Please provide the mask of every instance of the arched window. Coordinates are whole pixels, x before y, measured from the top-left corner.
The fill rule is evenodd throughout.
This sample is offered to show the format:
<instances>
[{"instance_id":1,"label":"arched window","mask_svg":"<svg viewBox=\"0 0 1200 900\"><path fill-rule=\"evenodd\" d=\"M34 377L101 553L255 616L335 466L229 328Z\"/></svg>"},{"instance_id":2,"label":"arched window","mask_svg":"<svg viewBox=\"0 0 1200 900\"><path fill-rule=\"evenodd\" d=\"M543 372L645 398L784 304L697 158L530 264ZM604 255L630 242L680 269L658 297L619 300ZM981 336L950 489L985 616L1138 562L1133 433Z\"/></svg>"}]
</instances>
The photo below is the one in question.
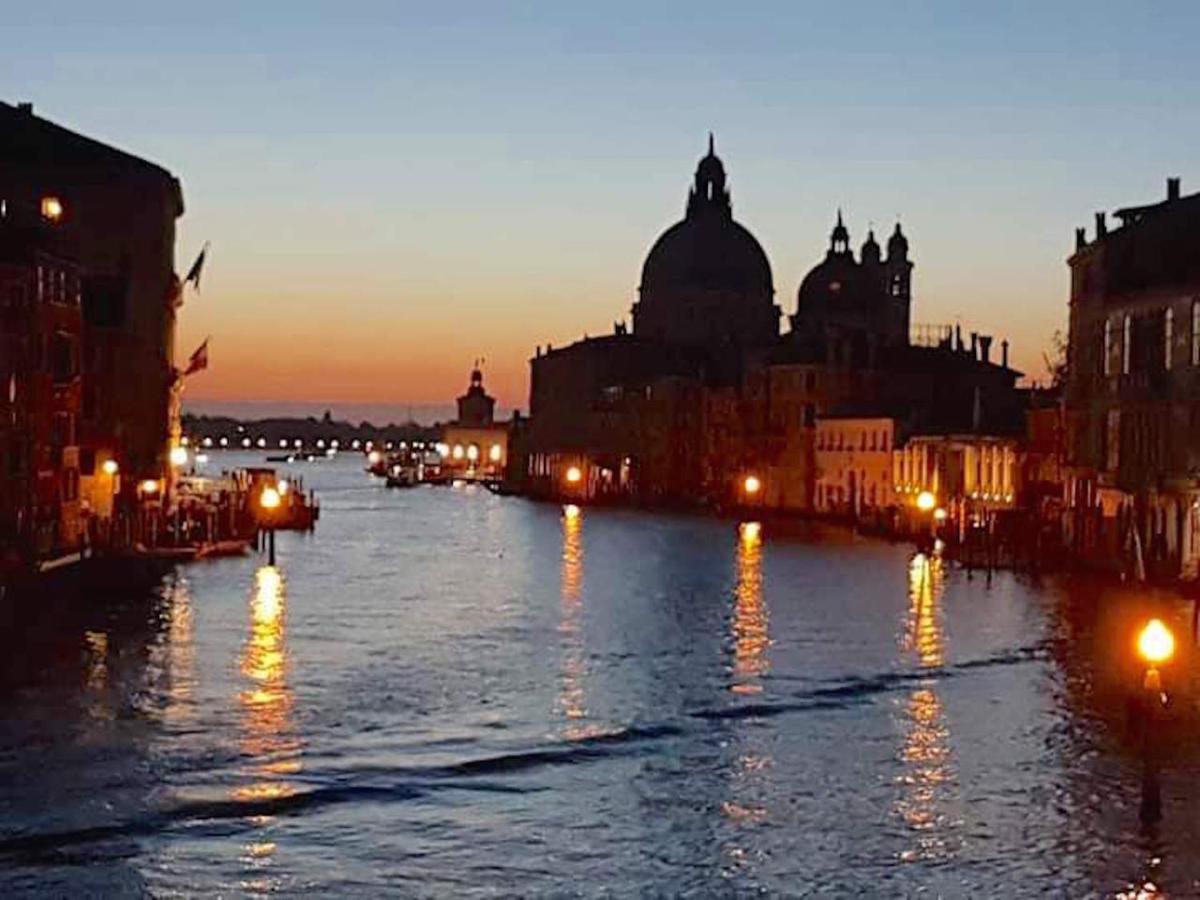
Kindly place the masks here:
<instances>
[{"instance_id":1,"label":"arched window","mask_svg":"<svg viewBox=\"0 0 1200 900\"><path fill-rule=\"evenodd\" d=\"M1172 308L1168 307L1165 311L1164 316L1164 334L1163 357L1164 369L1169 370L1172 368L1172 363L1174 336L1174 313Z\"/></svg>"}]
</instances>

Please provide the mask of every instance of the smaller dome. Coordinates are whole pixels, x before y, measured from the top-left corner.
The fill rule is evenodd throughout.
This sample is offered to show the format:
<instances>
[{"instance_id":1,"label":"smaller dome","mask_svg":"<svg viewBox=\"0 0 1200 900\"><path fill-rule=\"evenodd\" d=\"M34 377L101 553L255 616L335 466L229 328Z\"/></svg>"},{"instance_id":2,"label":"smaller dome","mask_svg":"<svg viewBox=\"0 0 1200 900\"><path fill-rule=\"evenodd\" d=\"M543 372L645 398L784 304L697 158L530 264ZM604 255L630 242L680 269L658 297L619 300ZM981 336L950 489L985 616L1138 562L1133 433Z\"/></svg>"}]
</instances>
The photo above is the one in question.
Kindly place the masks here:
<instances>
[{"instance_id":1,"label":"smaller dome","mask_svg":"<svg viewBox=\"0 0 1200 900\"><path fill-rule=\"evenodd\" d=\"M907 256L909 244L907 239L903 234L900 223L897 222L893 233L888 242L888 252L889 258L899 259L903 259Z\"/></svg>"}]
</instances>

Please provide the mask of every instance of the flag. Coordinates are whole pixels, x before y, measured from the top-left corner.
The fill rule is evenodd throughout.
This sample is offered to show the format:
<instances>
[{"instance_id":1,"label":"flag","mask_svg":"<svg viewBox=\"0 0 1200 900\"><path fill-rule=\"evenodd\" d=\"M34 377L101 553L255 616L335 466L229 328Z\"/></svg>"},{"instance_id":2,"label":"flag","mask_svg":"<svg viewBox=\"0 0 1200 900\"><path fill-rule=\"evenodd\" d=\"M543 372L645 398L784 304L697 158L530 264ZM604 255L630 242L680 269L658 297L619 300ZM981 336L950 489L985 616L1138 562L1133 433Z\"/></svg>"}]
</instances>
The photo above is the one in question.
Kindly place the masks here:
<instances>
[{"instance_id":1,"label":"flag","mask_svg":"<svg viewBox=\"0 0 1200 900\"><path fill-rule=\"evenodd\" d=\"M191 355L187 366L183 373L186 376L205 369L208 367L208 344L209 340L207 337L202 344Z\"/></svg>"},{"instance_id":2,"label":"flag","mask_svg":"<svg viewBox=\"0 0 1200 900\"><path fill-rule=\"evenodd\" d=\"M200 280L209 245L207 241L189 270L184 280L185 284L189 282L193 283L194 287L198 292L200 288Z\"/></svg>"}]
</instances>

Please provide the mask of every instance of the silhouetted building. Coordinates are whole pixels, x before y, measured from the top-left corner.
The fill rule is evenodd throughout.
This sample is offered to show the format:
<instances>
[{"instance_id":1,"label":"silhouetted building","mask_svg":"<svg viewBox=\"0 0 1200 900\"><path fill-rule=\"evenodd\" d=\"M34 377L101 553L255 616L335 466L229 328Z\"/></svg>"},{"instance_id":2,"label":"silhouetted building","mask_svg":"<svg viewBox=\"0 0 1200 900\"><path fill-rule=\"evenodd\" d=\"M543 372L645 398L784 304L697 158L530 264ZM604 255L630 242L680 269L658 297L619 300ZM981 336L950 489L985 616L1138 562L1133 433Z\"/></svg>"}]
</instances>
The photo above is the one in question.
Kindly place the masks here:
<instances>
[{"instance_id":1,"label":"silhouetted building","mask_svg":"<svg viewBox=\"0 0 1200 900\"><path fill-rule=\"evenodd\" d=\"M669 228L652 246L645 261L631 334L619 322L610 336L585 339L562 349L538 349L531 363L527 472L533 493L594 498L614 496L675 503L743 504L797 510L814 509L817 479L814 440L820 417L851 401L903 408L904 434L1019 434L1024 423L1005 344L998 364L991 359L991 337L973 335L969 349L952 328L921 334L926 346L909 343L912 270L907 240L897 224L885 257L871 235L856 260L840 212L827 255L801 282L791 332L780 336L769 262L753 235L733 220L724 166L710 149L698 166L684 220ZM879 477L862 478L855 472L854 484L876 485L876 503L900 502L899 491L883 496Z\"/></svg>"},{"instance_id":2,"label":"silhouetted building","mask_svg":"<svg viewBox=\"0 0 1200 900\"><path fill-rule=\"evenodd\" d=\"M687 201L685 218L662 233L649 251L643 267L638 301L632 308L634 336L718 351L735 351L770 345L778 337L780 312L774 301L774 290L770 265L763 249L751 232L734 220L724 166L714 152L711 134L708 152L699 162Z\"/></svg>"},{"instance_id":3,"label":"silhouetted building","mask_svg":"<svg viewBox=\"0 0 1200 900\"><path fill-rule=\"evenodd\" d=\"M1200 193L1181 197L1179 179L1171 178L1165 201L1117 210L1118 225L1110 230L1105 213L1097 213L1094 238L1088 242L1084 228L1077 229L1075 251L1068 261L1071 271L1068 377L1066 396L1069 462L1073 473L1068 498L1075 512L1073 538L1078 548L1107 555L1131 553L1135 530L1144 556L1163 573L1195 576L1200 555L1200 375Z\"/></svg>"},{"instance_id":4,"label":"silhouetted building","mask_svg":"<svg viewBox=\"0 0 1200 900\"><path fill-rule=\"evenodd\" d=\"M178 179L158 166L36 116L30 105L0 104L0 202L16 209L55 204L64 253L81 267L83 278L84 359L83 438L86 447L117 456L129 487L144 478L161 478L166 470L174 371L174 330L180 285L174 271L175 220L184 212Z\"/></svg>"},{"instance_id":5,"label":"silhouetted building","mask_svg":"<svg viewBox=\"0 0 1200 900\"><path fill-rule=\"evenodd\" d=\"M509 424L494 422L495 401L484 389L482 372L478 364L471 370L468 391L457 399L458 417L456 421L443 427L441 441L443 454L442 472L447 476L486 480L498 480L505 476L509 458Z\"/></svg>"},{"instance_id":6,"label":"silhouetted building","mask_svg":"<svg viewBox=\"0 0 1200 900\"><path fill-rule=\"evenodd\" d=\"M850 237L839 210L826 258L805 276L798 291L796 313L790 318L794 338L822 344L834 355L845 358L850 354L863 365L872 362L879 347L904 346L909 342L912 262L908 259L908 243L898 222L889 241L887 259L882 258L879 245L870 230L857 261L850 246Z\"/></svg>"},{"instance_id":7,"label":"silhouetted building","mask_svg":"<svg viewBox=\"0 0 1200 900\"><path fill-rule=\"evenodd\" d=\"M464 426L488 426L493 425L495 401L483 388L483 374L477 362L470 375L470 383L466 393L457 398L457 424Z\"/></svg>"}]
</instances>

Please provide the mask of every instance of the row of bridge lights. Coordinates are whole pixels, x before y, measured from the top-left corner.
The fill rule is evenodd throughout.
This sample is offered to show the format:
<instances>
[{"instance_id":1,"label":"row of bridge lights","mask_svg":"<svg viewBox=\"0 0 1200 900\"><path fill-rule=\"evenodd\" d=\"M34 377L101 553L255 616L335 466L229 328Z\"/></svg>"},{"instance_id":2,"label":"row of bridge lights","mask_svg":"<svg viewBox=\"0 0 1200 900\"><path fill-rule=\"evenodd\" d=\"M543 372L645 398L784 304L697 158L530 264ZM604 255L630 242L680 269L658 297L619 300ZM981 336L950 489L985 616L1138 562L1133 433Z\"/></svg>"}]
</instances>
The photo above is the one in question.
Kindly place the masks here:
<instances>
[{"instance_id":1,"label":"row of bridge lights","mask_svg":"<svg viewBox=\"0 0 1200 900\"><path fill-rule=\"evenodd\" d=\"M265 437L252 438L246 435L236 442L232 442L228 436L213 437L205 436L198 443L203 448L226 448L239 446L244 449L266 449L271 446ZM326 440L322 438L316 440L314 445L316 449L338 451L344 448L338 439ZM370 452L375 446L375 442L370 440L353 439L348 445L351 450ZM278 442L279 449L303 449L306 443L300 438L291 439L281 438ZM397 449L409 449L409 441L386 441L383 446L388 452ZM426 442L412 442L411 447L418 450L426 449ZM185 436L181 440L181 446L188 447L191 439Z\"/></svg>"}]
</instances>

